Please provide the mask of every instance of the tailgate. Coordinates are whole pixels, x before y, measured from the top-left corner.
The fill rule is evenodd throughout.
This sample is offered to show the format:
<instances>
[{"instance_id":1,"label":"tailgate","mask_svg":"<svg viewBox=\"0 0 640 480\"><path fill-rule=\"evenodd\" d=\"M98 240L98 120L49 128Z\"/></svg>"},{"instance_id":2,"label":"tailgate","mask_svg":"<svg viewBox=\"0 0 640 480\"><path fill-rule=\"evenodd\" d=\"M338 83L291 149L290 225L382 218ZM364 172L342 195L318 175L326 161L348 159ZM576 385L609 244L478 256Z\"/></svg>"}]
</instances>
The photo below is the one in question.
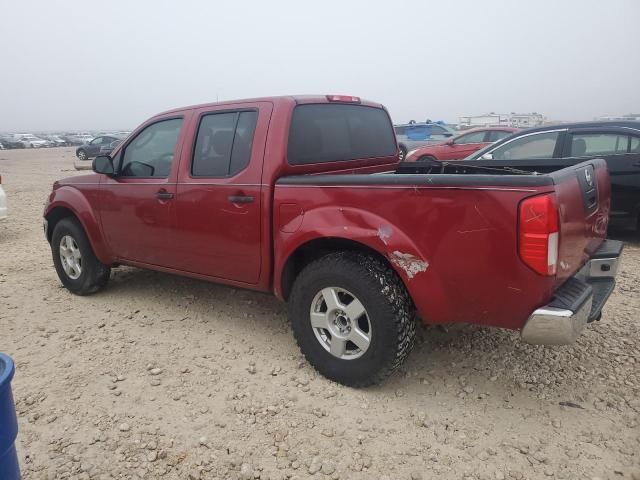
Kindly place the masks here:
<instances>
[{"instance_id":1,"label":"tailgate","mask_svg":"<svg viewBox=\"0 0 640 480\"><path fill-rule=\"evenodd\" d=\"M605 161L601 159L594 159L548 174L553 178L559 215L559 241L558 252L557 285L563 283L583 266L602 243L606 237L610 207L610 179Z\"/></svg>"}]
</instances>

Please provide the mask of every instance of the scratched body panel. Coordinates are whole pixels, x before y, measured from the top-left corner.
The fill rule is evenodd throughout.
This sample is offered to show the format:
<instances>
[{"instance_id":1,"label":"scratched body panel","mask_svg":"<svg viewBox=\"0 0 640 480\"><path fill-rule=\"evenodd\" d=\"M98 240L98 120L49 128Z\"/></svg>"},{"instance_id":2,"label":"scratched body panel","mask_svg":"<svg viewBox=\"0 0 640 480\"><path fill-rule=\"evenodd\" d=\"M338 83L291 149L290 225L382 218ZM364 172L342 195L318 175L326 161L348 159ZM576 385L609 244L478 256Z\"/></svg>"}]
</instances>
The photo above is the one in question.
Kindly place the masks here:
<instances>
[{"instance_id":1,"label":"scratched body panel","mask_svg":"<svg viewBox=\"0 0 640 480\"><path fill-rule=\"evenodd\" d=\"M289 254L299 246L318 237L346 238L363 244L383 254L404 281L424 321L430 323L472 322L510 328L520 328L532 310L547 300L554 286L554 279L541 277L519 261L517 247L517 219L518 203L532 192L502 189L456 189L419 187L393 188L372 185L368 188L332 188L320 186L276 186L275 204L298 204L302 218L295 231L276 229L275 244L275 271L279 272ZM536 187L535 193L550 191L554 187Z\"/></svg>"}]
</instances>

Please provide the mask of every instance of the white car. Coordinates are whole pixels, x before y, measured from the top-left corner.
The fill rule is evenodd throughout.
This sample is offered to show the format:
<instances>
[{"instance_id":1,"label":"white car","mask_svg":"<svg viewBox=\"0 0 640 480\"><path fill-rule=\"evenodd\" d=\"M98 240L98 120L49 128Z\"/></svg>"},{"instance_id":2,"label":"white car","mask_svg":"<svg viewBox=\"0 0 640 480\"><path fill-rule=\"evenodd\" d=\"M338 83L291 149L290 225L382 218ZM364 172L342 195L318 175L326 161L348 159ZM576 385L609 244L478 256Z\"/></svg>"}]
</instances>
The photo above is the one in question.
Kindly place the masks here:
<instances>
[{"instance_id":1,"label":"white car","mask_svg":"<svg viewBox=\"0 0 640 480\"><path fill-rule=\"evenodd\" d=\"M2 178L0 175L0 220L7 218L8 213L6 193L4 191L2 187Z\"/></svg>"},{"instance_id":2,"label":"white car","mask_svg":"<svg viewBox=\"0 0 640 480\"><path fill-rule=\"evenodd\" d=\"M49 146L50 144L48 141L37 137L31 134L19 134L15 136L18 142L23 144L25 148L40 148Z\"/></svg>"}]
</instances>

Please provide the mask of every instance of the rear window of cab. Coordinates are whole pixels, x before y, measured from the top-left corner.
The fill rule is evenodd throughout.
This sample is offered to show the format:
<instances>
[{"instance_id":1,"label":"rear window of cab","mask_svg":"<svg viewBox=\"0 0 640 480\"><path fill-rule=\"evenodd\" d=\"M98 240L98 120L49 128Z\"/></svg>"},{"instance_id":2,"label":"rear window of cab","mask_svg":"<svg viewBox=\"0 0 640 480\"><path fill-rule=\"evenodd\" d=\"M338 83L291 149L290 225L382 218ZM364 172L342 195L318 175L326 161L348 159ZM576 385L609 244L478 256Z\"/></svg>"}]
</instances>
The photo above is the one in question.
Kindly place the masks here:
<instances>
[{"instance_id":1,"label":"rear window of cab","mask_svg":"<svg viewBox=\"0 0 640 480\"><path fill-rule=\"evenodd\" d=\"M288 152L288 163L293 165L316 164L396 155L397 149L393 126L385 109L360 105L336 104L304 104L295 107L289 133Z\"/></svg>"}]
</instances>

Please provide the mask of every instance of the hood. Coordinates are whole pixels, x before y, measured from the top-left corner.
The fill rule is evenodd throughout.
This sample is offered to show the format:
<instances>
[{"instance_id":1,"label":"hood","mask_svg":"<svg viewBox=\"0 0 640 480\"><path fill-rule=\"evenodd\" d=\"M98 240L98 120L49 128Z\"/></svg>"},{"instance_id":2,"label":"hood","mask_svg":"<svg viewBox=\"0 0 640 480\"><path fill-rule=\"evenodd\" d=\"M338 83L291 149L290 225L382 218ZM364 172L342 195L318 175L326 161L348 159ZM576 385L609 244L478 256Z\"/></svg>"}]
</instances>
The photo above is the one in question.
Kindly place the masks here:
<instances>
[{"instance_id":1,"label":"hood","mask_svg":"<svg viewBox=\"0 0 640 480\"><path fill-rule=\"evenodd\" d=\"M72 186L75 185L91 183L99 183L99 174L91 173L87 174L69 177L64 178L57 180L54 184L54 188L58 188L62 186L68 185Z\"/></svg>"}]
</instances>

